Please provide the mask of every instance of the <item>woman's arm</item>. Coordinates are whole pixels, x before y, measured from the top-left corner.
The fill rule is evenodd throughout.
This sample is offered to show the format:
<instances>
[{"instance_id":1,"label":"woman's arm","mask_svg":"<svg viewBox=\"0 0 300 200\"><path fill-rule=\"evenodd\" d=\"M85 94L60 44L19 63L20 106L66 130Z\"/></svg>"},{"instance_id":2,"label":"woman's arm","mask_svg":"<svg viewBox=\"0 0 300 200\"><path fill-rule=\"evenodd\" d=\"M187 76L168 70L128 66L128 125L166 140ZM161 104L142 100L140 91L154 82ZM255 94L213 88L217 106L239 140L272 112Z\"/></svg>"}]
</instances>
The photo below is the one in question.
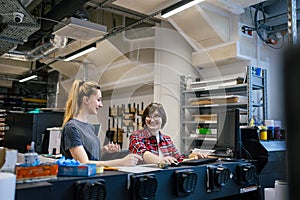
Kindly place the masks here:
<instances>
[{"instance_id":1,"label":"woman's arm","mask_svg":"<svg viewBox=\"0 0 300 200\"><path fill-rule=\"evenodd\" d=\"M163 151L167 151L171 157L174 157L177 161L181 162L184 158L184 157L179 151L174 144L170 136L164 135L162 133L162 138L163 138L161 142L161 146L163 146L165 150L161 150Z\"/></svg>"},{"instance_id":2,"label":"woman's arm","mask_svg":"<svg viewBox=\"0 0 300 200\"><path fill-rule=\"evenodd\" d=\"M77 146L69 149L70 152L73 158L73 159L77 160L81 163L88 163L89 161L89 159L83 146L81 145L82 146Z\"/></svg>"},{"instance_id":3,"label":"woman's arm","mask_svg":"<svg viewBox=\"0 0 300 200\"><path fill-rule=\"evenodd\" d=\"M76 146L78 147L71 148L69 149L73 158L81 163L88 164L95 164L98 166L133 166L137 164L138 162L138 161L142 160L141 156L133 154L130 154L125 157L121 159L110 160L106 161L95 161L89 160L87 155L83 147L84 146Z\"/></svg>"},{"instance_id":4,"label":"woman's arm","mask_svg":"<svg viewBox=\"0 0 300 200\"><path fill-rule=\"evenodd\" d=\"M141 156L136 154L130 154L125 157L121 159L110 160L106 161L96 161L99 163L96 163L97 165L102 166L133 166L137 165L138 162L143 160Z\"/></svg>"},{"instance_id":5,"label":"woman's arm","mask_svg":"<svg viewBox=\"0 0 300 200\"><path fill-rule=\"evenodd\" d=\"M143 154L143 159L145 163L150 164L157 164L161 162L161 159L159 158L160 157L148 151L145 151Z\"/></svg>"},{"instance_id":6,"label":"woman's arm","mask_svg":"<svg viewBox=\"0 0 300 200\"><path fill-rule=\"evenodd\" d=\"M168 156L161 158L158 156L148 151L145 151L143 155L144 162L150 164L155 164L162 163L171 164L177 162L177 159L171 156Z\"/></svg>"}]
</instances>

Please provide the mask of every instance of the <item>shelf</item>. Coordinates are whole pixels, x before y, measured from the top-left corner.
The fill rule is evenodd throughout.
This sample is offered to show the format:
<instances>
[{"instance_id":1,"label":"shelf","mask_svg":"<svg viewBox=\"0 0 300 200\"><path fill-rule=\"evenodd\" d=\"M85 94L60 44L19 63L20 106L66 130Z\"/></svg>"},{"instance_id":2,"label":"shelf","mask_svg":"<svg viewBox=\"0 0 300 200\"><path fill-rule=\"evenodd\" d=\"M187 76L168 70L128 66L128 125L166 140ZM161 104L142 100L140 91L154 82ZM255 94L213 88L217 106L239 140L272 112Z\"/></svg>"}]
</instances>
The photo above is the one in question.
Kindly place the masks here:
<instances>
[{"instance_id":1,"label":"shelf","mask_svg":"<svg viewBox=\"0 0 300 200\"><path fill-rule=\"evenodd\" d=\"M192 106L186 105L188 106L184 106L181 108L190 109L206 108L209 107L232 107L241 106L246 107L247 105L247 103L228 103L224 104L208 104L204 105L194 106L190 105Z\"/></svg>"},{"instance_id":2,"label":"shelf","mask_svg":"<svg viewBox=\"0 0 300 200\"><path fill-rule=\"evenodd\" d=\"M203 140L208 141L217 140L216 134L214 138L196 135L191 137L188 133L195 133L199 126L202 128L212 127L217 128L218 124L216 118L201 118L201 116L207 116L224 112L228 109L237 108L240 110L240 125L248 125L251 119L258 119L262 121L267 118L267 109L266 70L253 67L254 66L247 66L246 81L245 83L240 83L244 79L231 78L234 77L239 77L237 74L231 75L232 77L224 77L220 79L212 79L208 81L198 82L191 82L192 89L185 89L185 77L181 77L181 123L180 131L182 140L181 141L181 150L185 151L194 147L201 148L201 145L206 145L199 142L185 142L188 140L197 140L195 141ZM224 78L226 84L221 84ZM256 74L258 70L261 74ZM195 118L195 116L199 116L199 118Z\"/></svg>"},{"instance_id":3,"label":"shelf","mask_svg":"<svg viewBox=\"0 0 300 200\"><path fill-rule=\"evenodd\" d=\"M47 103L47 100L42 99L28 98L22 98L22 101L25 102L38 103L42 103L43 104Z\"/></svg>"},{"instance_id":4,"label":"shelf","mask_svg":"<svg viewBox=\"0 0 300 200\"><path fill-rule=\"evenodd\" d=\"M3 145L4 140L6 132L9 130L9 127L6 123L6 119L7 111L4 109L0 109L0 147L4 146Z\"/></svg>"},{"instance_id":5,"label":"shelf","mask_svg":"<svg viewBox=\"0 0 300 200\"><path fill-rule=\"evenodd\" d=\"M265 104L262 103L253 103L253 107L261 107Z\"/></svg>"},{"instance_id":6,"label":"shelf","mask_svg":"<svg viewBox=\"0 0 300 200\"><path fill-rule=\"evenodd\" d=\"M242 95L220 95L216 96L208 95L210 96L205 96L193 98L189 98L190 103L191 102L199 100L203 100L220 101L224 102L225 101L243 101L248 98L246 97L248 96ZM229 103L238 103L236 102L226 102Z\"/></svg>"},{"instance_id":7,"label":"shelf","mask_svg":"<svg viewBox=\"0 0 300 200\"><path fill-rule=\"evenodd\" d=\"M198 136L186 136L182 137L182 139L187 140L202 140L213 141L217 141L216 134L215 136L209 135L210 136L206 135L200 135Z\"/></svg>"},{"instance_id":8,"label":"shelf","mask_svg":"<svg viewBox=\"0 0 300 200\"><path fill-rule=\"evenodd\" d=\"M216 121L184 121L181 123L186 124L215 124L218 122Z\"/></svg>"},{"instance_id":9,"label":"shelf","mask_svg":"<svg viewBox=\"0 0 300 200\"><path fill-rule=\"evenodd\" d=\"M235 84L237 85L233 85L221 86L220 85L210 86L204 87L191 89L182 91L184 93L191 93L207 91L217 91L221 90L230 91L244 91L246 87L247 89L247 84Z\"/></svg>"},{"instance_id":10,"label":"shelf","mask_svg":"<svg viewBox=\"0 0 300 200\"><path fill-rule=\"evenodd\" d=\"M47 100L34 98L24 98L13 95L7 96L1 95L0 100L0 105L3 109L11 111L24 111L22 112L33 110L36 108L42 108L47 107Z\"/></svg>"},{"instance_id":11,"label":"shelf","mask_svg":"<svg viewBox=\"0 0 300 200\"><path fill-rule=\"evenodd\" d=\"M252 76L252 80L253 88L256 89L262 89L264 86L263 77L255 75Z\"/></svg>"}]
</instances>

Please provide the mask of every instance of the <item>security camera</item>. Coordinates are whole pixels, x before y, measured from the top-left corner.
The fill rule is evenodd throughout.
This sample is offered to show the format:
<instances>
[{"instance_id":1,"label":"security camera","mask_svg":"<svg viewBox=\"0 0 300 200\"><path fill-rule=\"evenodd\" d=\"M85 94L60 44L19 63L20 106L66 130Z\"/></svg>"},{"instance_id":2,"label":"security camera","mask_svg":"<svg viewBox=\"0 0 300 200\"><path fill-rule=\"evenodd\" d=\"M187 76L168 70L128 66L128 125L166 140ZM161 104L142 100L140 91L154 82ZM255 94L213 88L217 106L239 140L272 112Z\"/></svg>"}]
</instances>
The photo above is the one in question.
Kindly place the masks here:
<instances>
[{"instance_id":1,"label":"security camera","mask_svg":"<svg viewBox=\"0 0 300 200\"><path fill-rule=\"evenodd\" d=\"M13 15L13 19L15 23L22 23L24 16L24 14L19 12L14 12Z\"/></svg>"}]
</instances>

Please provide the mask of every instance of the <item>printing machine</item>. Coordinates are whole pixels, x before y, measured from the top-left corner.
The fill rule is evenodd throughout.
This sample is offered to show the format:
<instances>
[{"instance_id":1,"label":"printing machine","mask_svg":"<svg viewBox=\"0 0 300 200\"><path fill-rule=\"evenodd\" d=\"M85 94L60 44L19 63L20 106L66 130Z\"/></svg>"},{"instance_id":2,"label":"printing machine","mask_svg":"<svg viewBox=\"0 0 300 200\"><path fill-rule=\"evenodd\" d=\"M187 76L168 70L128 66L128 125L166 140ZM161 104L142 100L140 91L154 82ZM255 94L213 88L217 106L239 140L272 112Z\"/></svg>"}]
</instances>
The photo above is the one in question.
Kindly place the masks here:
<instances>
[{"instance_id":1,"label":"printing machine","mask_svg":"<svg viewBox=\"0 0 300 200\"><path fill-rule=\"evenodd\" d=\"M252 160L252 162L257 168L259 176L259 184L261 188L270 187L274 187L275 180L287 180L287 173L286 148L286 144L285 140L259 140L258 136L258 132L257 128L254 127L250 128L241 128L242 150L242 157L249 160Z\"/></svg>"},{"instance_id":2,"label":"printing machine","mask_svg":"<svg viewBox=\"0 0 300 200\"><path fill-rule=\"evenodd\" d=\"M157 170L158 166L153 166L154 171L143 173L132 173L117 171L104 171L104 173L88 177L58 177L58 179L32 183L25 183L17 184L15 199L41 199L45 200L56 199L72 200L77 199L121 199L123 200L154 199L233 199L237 197L251 196L253 200L257 199L258 179L256 168L253 164L245 161L221 161L219 160L213 163L196 166L187 166L169 167Z\"/></svg>"},{"instance_id":3,"label":"printing machine","mask_svg":"<svg viewBox=\"0 0 300 200\"><path fill-rule=\"evenodd\" d=\"M124 200L157 199L213 199L220 200L251 199L255 200L262 199L262 192L264 187L273 187L276 179L286 179L286 168L281 162L285 163L285 141L260 141L257 136L257 129L242 129L241 133L242 151L242 159L220 159L212 163L193 166L185 165L180 165L176 167L169 166L165 169L158 169L158 166L153 166L153 171L144 173L131 173L119 171L104 171L104 173L88 177L62 177L58 176L57 179L51 180L28 183L19 183L16 187L16 200L27 199L41 199L45 200L60 199L66 200L87 199L120 199Z\"/></svg>"}]
</instances>

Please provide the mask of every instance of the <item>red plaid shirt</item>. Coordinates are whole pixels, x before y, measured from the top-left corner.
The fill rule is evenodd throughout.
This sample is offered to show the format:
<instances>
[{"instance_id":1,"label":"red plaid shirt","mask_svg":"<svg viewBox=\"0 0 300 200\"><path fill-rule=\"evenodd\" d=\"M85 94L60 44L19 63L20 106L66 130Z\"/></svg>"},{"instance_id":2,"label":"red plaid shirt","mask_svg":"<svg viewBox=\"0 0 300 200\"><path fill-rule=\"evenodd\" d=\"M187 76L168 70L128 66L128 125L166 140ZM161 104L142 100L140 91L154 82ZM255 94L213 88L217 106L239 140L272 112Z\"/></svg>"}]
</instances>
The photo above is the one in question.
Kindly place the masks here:
<instances>
[{"instance_id":1,"label":"red plaid shirt","mask_svg":"<svg viewBox=\"0 0 300 200\"><path fill-rule=\"evenodd\" d=\"M148 129L144 129L142 130L138 130L132 133L129 140L129 150L133 153L141 155L146 151L148 151L158 156L159 156L159 147L164 157L169 156L176 158L179 162L183 160L184 156L181 154L179 152L173 143L173 142L170 137L159 132L160 141L161 142L157 143L156 136L151 133Z\"/></svg>"}]
</instances>

